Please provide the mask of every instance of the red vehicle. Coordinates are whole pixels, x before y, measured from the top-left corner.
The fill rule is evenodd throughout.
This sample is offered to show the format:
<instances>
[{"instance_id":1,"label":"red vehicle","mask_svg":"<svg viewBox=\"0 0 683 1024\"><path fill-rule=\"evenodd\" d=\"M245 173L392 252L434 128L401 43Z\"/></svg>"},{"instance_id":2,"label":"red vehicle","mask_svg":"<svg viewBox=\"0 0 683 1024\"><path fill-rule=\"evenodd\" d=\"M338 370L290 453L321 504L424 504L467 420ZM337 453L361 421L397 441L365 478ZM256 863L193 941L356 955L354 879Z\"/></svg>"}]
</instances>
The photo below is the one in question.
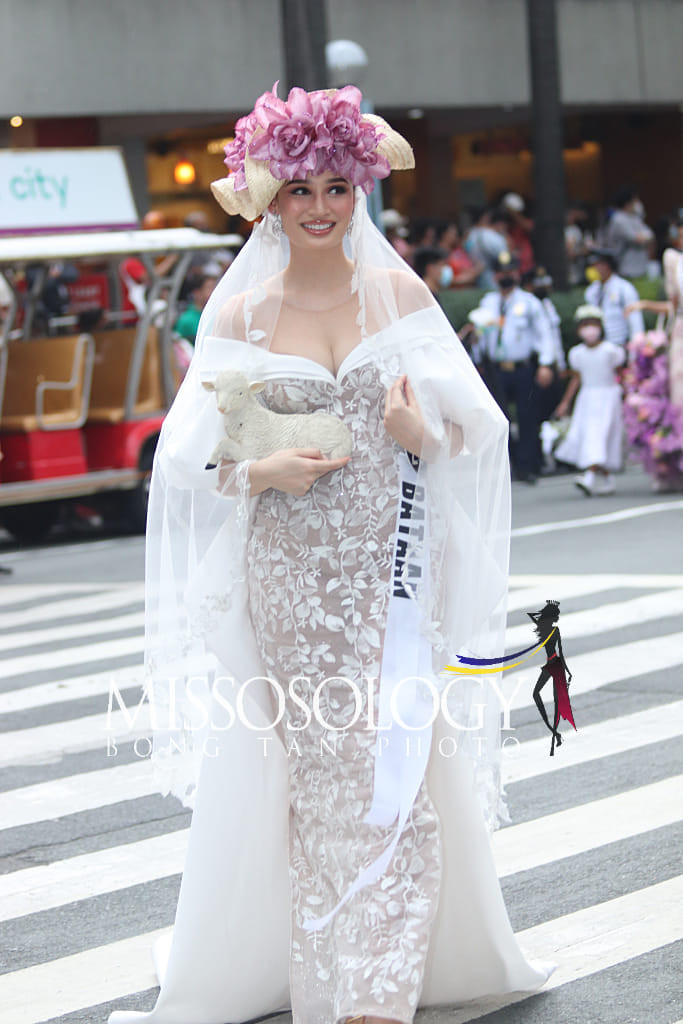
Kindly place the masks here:
<instances>
[{"instance_id":1,"label":"red vehicle","mask_svg":"<svg viewBox=\"0 0 683 1024\"><path fill-rule=\"evenodd\" d=\"M59 235L0 239L0 273L10 287L10 302L3 319L0 348L0 523L22 542L42 538L58 518L65 502L77 500L109 517L124 518L134 530L144 530L149 476L163 417L176 392L181 375L174 352L173 325L177 315L177 297L194 251L224 250L242 243L241 236L218 236L183 228L177 229ZM55 276L55 266L76 264L86 260L90 268L80 292L105 297L110 307L102 310L96 325L79 332L77 315L44 317L39 304L47 282ZM146 307L139 317L122 311L119 264L134 255L146 266Z\"/></svg>"}]
</instances>

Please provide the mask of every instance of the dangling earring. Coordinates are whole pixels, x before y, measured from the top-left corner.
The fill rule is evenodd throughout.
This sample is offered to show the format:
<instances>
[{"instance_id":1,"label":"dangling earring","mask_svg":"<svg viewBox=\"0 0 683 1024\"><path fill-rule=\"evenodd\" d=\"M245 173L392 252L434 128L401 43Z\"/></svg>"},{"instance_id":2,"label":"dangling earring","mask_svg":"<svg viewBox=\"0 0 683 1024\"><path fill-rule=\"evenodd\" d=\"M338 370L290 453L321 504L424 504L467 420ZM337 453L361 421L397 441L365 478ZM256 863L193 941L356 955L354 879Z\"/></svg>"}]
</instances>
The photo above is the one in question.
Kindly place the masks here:
<instances>
[{"instance_id":1,"label":"dangling earring","mask_svg":"<svg viewBox=\"0 0 683 1024\"><path fill-rule=\"evenodd\" d=\"M346 235L350 236L352 232L354 223L355 209L355 205L350 218L346 231Z\"/></svg>"},{"instance_id":2,"label":"dangling earring","mask_svg":"<svg viewBox=\"0 0 683 1024\"><path fill-rule=\"evenodd\" d=\"M272 230L273 234L277 239L281 238L283 231L282 219L280 213L277 211L271 213L272 221Z\"/></svg>"}]
</instances>

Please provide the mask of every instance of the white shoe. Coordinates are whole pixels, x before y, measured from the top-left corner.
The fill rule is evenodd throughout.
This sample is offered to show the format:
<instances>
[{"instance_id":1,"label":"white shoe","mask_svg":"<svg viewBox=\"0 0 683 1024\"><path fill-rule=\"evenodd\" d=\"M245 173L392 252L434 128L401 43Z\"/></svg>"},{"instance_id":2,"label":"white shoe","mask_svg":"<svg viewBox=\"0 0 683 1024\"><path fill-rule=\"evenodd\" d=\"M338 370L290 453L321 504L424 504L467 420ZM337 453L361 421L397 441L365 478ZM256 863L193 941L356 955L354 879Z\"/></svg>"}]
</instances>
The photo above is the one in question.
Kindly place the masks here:
<instances>
[{"instance_id":1,"label":"white shoe","mask_svg":"<svg viewBox=\"0 0 683 1024\"><path fill-rule=\"evenodd\" d=\"M594 493L598 495L609 495L615 493L615 484L613 476L610 474L598 477L595 482L594 487Z\"/></svg>"},{"instance_id":2,"label":"white shoe","mask_svg":"<svg viewBox=\"0 0 683 1024\"><path fill-rule=\"evenodd\" d=\"M591 470L587 470L586 472L574 478L574 484L588 496L592 496L595 483L595 473Z\"/></svg>"}]
</instances>

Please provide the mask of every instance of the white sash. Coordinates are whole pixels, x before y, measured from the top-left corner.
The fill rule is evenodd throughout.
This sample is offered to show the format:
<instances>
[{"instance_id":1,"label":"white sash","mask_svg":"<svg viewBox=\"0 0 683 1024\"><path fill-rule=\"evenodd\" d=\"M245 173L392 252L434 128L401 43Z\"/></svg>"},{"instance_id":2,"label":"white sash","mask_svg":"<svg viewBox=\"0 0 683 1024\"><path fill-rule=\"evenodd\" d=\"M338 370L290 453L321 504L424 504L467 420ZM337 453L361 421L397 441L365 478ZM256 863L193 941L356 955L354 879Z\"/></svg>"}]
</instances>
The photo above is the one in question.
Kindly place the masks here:
<instances>
[{"instance_id":1,"label":"white sash","mask_svg":"<svg viewBox=\"0 0 683 1024\"><path fill-rule=\"evenodd\" d=\"M305 921L304 928L313 932L322 929L352 896L382 876L390 863L425 775L430 750L433 714L431 691L425 681L432 676L431 646L420 630L420 609L427 601L429 588L428 521L424 488L418 484L417 470L406 453L399 455L399 497L397 511L390 599L385 635L380 678L378 726L374 768L374 788L372 804L364 820L369 824L387 827L398 819L392 839L375 861L361 871L336 906L324 917Z\"/></svg>"}]
</instances>

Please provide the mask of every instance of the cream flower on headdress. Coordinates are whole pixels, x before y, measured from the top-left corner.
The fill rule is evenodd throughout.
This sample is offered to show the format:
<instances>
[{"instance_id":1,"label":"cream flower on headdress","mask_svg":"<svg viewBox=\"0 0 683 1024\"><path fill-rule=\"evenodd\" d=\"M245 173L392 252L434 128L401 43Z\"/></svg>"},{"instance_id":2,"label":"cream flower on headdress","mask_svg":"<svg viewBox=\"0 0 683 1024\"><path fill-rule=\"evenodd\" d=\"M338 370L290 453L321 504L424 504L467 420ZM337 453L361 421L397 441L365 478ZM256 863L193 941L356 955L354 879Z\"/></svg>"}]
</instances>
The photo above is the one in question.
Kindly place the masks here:
<instances>
[{"instance_id":1,"label":"cream flower on headdress","mask_svg":"<svg viewBox=\"0 0 683 1024\"><path fill-rule=\"evenodd\" d=\"M338 90L322 90L309 93L299 88L292 88L286 102L277 97L277 82L272 90L259 97L252 112L236 123L234 140L225 148L225 162L230 172L228 176L212 183L212 193L226 212L252 220L264 212L284 182L329 170L348 180L367 194L373 190L375 179L387 177L392 169L408 169L414 166L413 152L409 144L380 117L360 112L361 92L353 85Z\"/></svg>"}]
</instances>

